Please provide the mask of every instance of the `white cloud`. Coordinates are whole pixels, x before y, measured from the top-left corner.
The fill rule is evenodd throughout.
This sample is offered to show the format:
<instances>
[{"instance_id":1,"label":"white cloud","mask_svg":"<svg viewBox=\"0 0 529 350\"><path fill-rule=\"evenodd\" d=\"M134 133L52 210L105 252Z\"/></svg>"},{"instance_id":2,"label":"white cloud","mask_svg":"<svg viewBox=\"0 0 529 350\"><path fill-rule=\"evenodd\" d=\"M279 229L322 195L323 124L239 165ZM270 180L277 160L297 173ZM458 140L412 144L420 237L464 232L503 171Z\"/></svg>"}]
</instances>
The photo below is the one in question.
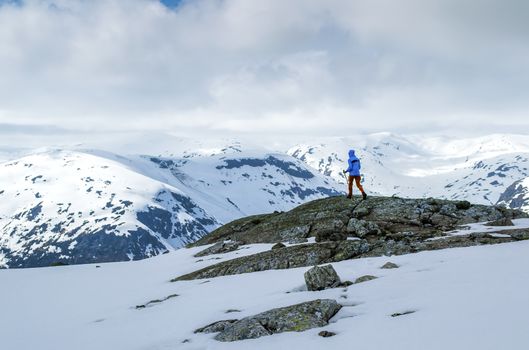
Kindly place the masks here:
<instances>
[{"instance_id":1,"label":"white cloud","mask_svg":"<svg viewBox=\"0 0 529 350\"><path fill-rule=\"evenodd\" d=\"M360 130L404 129L432 123L449 127L466 118L481 124L524 124L529 103L526 94L529 86L528 56L529 26L524 15L529 5L522 1L382 0L362 1L317 0L263 1L233 0L187 0L174 11L153 0L28 0L21 6L4 4L0 8L0 123L50 124L69 128L107 130L124 129L199 132L232 132L334 134Z\"/></svg>"}]
</instances>

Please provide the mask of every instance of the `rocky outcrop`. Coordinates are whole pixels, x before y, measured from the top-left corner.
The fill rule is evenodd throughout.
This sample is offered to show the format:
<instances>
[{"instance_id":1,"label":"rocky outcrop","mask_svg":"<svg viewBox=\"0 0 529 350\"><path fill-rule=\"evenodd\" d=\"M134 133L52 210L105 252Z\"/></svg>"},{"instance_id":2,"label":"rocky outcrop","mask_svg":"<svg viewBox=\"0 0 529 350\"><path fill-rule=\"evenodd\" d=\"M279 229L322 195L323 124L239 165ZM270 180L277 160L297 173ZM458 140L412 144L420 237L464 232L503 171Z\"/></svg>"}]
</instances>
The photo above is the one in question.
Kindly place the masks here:
<instances>
[{"instance_id":1,"label":"rocky outcrop","mask_svg":"<svg viewBox=\"0 0 529 350\"><path fill-rule=\"evenodd\" d=\"M285 248L286 247L283 243L279 242L280 243L276 243L274 246L273 245L271 249L274 250L282 248Z\"/></svg>"},{"instance_id":2,"label":"rocky outcrop","mask_svg":"<svg viewBox=\"0 0 529 350\"><path fill-rule=\"evenodd\" d=\"M222 321L222 331L214 337L217 341L228 342L247 339L252 339L273 334L292 331L302 331L313 328L326 326L330 319L343 307L334 300L328 299L320 299L285 307L273 309L253 316L247 317L235 322L228 321ZM208 329L211 325L203 328Z\"/></svg>"},{"instance_id":3,"label":"rocky outcrop","mask_svg":"<svg viewBox=\"0 0 529 350\"><path fill-rule=\"evenodd\" d=\"M238 249L239 247L239 243L230 241L226 241L228 242L219 242L210 247L195 254L194 257L202 257L214 254L218 254L230 252Z\"/></svg>"},{"instance_id":4,"label":"rocky outcrop","mask_svg":"<svg viewBox=\"0 0 529 350\"><path fill-rule=\"evenodd\" d=\"M329 288L334 288L340 285L341 281L338 275L334 269L332 265L327 265L323 266L316 266L312 268L305 272L304 277L307 288L310 291L316 291L323 290Z\"/></svg>"},{"instance_id":5,"label":"rocky outcrop","mask_svg":"<svg viewBox=\"0 0 529 350\"><path fill-rule=\"evenodd\" d=\"M523 212L494 206L473 205L464 201L454 201L431 199L410 199L379 197L372 197L359 203L340 197L333 197L307 203L285 213L277 213L251 217L235 221L213 232L198 243L209 243L230 238L239 242L273 242L305 240L307 235L315 236L316 243L287 246L276 245L272 250L219 263L174 279L172 281L207 278L276 269L283 269L324 264L362 257L386 256L407 254L421 251L489 244L505 243L523 239L529 239L529 230L522 229L502 230L500 235L496 235L492 232L450 236L447 232L468 223L481 222L495 222L503 225L515 219L529 216Z\"/></svg>"},{"instance_id":6,"label":"rocky outcrop","mask_svg":"<svg viewBox=\"0 0 529 350\"><path fill-rule=\"evenodd\" d=\"M514 226L514 225L511 219L506 217L504 217L487 223L486 226Z\"/></svg>"},{"instance_id":7,"label":"rocky outcrop","mask_svg":"<svg viewBox=\"0 0 529 350\"><path fill-rule=\"evenodd\" d=\"M317 265L327 263L340 261L357 257L369 252L369 244L364 241L343 241L341 242L325 242L313 244L304 244L267 251L222 262L176 278L171 281L189 280L222 276L276 269L283 269Z\"/></svg>"},{"instance_id":8,"label":"rocky outcrop","mask_svg":"<svg viewBox=\"0 0 529 350\"><path fill-rule=\"evenodd\" d=\"M224 331L227 327L234 323L238 321L237 319L232 319L228 320L223 320L214 322L208 325L195 330L194 333L216 333Z\"/></svg>"},{"instance_id":9,"label":"rocky outcrop","mask_svg":"<svg viewBox=\"0 0 529 350\"><path fill-rule=\"evenodd\" d=\"M443 236L446 231L452 230L463 224L492 221L504 218L514 219L529 216L520 210L512 210L499 206L475 205L465 201L454 201L435 199L407 199L395 197L370 197L364 201L347 199L343 197L332 197L310 202L286 212L254 216L234 221L214 231L194 244L198 245L214 243L228 239L246 243L271 243L295 241L301 241L309 237L316 237L316 241L339 241L350 237L365 238L371 240L378 237L388 237L405 233L424 239Z\"/></svg>"},{"instance_id":10,"label":"rocky outcrop","mask_svg":"<svg viewBox=\"0 0 529 350\"><path fill-rule=\"evenodd\" d=\"M365 276L358 277L355 281L354 283L357 284L357 283L361 283L373 280L378 278L376 276L368 275L363 275Z\"/></svg>"},{"instance_id":11,"label":"rocky outcrop","mask_svg":"<svg viewBox=\"0 0 529 350\"><path fill-rule=\"evenodd\" d=\"M391 262L386 262L385 264L381 266L381 269L393 269L398 268L400 267L396 264Z\"/></svg>"}]
</instances>

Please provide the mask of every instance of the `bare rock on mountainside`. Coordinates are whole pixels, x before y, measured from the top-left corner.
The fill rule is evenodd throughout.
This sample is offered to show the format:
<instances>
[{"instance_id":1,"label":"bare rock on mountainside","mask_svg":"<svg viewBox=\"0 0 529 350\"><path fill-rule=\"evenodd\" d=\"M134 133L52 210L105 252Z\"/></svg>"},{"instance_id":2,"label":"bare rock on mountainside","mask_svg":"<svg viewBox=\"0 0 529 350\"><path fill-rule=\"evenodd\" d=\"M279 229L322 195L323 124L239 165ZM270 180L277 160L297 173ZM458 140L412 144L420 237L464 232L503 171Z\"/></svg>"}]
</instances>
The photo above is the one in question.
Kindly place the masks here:
<instances>
[{"instance_id":1,"label":"bare rock on mountainside","mask_svg":"<svg viewBox=\"0 0 529 350\"><path fill-rule=\"evenodd\" d=\"M487 223L486 226L514 226L514 225L511 219L506 217L505 217Z\"/></svg>"},{"instance_id":2,"label":"bare rock on mountainside","mask_svg":"<svg viewBox=\"0 0 529 350\"><path fill-rule=\"evenodd\" d=\"M306 271L304 275L306 286L309 291L316 291L323 290L329 288L334 288L340 285L341 280L331 264L323 266L315 266L307 271Z\"/></svg>"},{"instance_id":3,"label":"bare rock on mountainside","mask_svg":"<svg viewBox=\"0 0 529 350\"><path fill-rule=\"evenodd\" d=\"M217 341L228 342L247 339L253 339L278 333L293 331L299 332L313 328L326 326L331 318L343 307L333 299L318 299L316 300L302 303L285 307L273 309L253 316L247 317L232 323L226 324L222 331L215 338Z\"/></svg>"},{"instance_id":4,"label":"bare rock on mountainside","mask_svg":"<svg viewBox=\"0 0 529 350\"><path fill-rule=\"evenodd\" d=\"M400 267L396 264L391 262L386 262L385 264L381 266L381 269L395 269Z\"/></svg>"},{"instance_id":5,"label":"bare rock on mountainside","mask_svg":"<svg viewBox=\"0 0 529 350\"><path fill-rule=\"evenodd\" d=\"M236 319L232 319L228 320L225 320L217 321L205 326L195 330L194 333L216 333L224 331L226 328L235 322L239 320Z\"/></svg>"},{"instance_id":6,"label":"bare rock on mountainside","mask_svg":"<svg viewBox=\"0 0 529 350\"><path fill-rule=\"evenodd\" d=\"M199 252L199 253L195 254L194 257L201 257L210 255L214 254L218 254L225 253L237 250L239 247L239 243L230 241L226 242L219 242L208 248Z\"/></svg>"},{"instance_id":7,"label":"bare rock on mountainside","mask_svg":"<svg viewBox=\"0 0 529 350\"><path fill-rule=\"evenodd\" d=\"M229 239L247 243L263 242L278 243L287 238L282 232L289 232L288 239L293 239L292 234L299 233L299 239L306 239L305 235L316 235L316 242L285 247L221 262L173 279L173 281L199 279L277 269L283 269L324 264L355 258L409 254L421 251L511 242L529 238L529 230L519 229L501 231L502 235L484 234L472 234L451 236L447 231L454 230L463 224L508 219L527 218L527 214L519 210L512 210L502 207L473 205L466 202L431 199L406 199L391 197L372 197L359 203L340 197L332 197L307 203L288 212L254 216L234 221L216 230L195 244L208 244ZM362 209L361 219L357 214ZM305 229L291 229L296 227L302 227Z\"/></svg>"},{"instance_id":8,"label":"bare rock on mountainside","mask_svg":"<svg viewBox=\"0 0 529 350\"><path fill-rule=\"evenodd\" d=\"M344 241L340 242L325 242L314 244L304 244L286 247L281 249L271 250L222 262L176 278L171 281L189 280L247 273L275 269L284 269L316 265L344 260L360 256L369 251L369 246L366 242L354 241Z\"/></svg>"},{"instance_id":9,"label":"bare rock on mountainside","mask_svg":"<svg viewBox=\"0 0 529 350\"><path fill-rule=\"evenodd\" d=\"M316 237L318 241L332 240L337 241L350 237L365 238L369 239L378 236L385 237L405 233L426 238L441 236L444 232L452 230L463 224L492 221L504 218L515 219L529 216L520 210L511 210L495 206L475 205L465 201L452 201L429 198L425 199L407 199L395 197L370 197L364 201L347 199L343 197L332 197L309 202L286 212L252 216L233 221L219 228L191 245L195 246L209 244L229 239L246 243L273 243Z\"/></svg>"},{"instance_id":10,"label":"bare rock on mountainside","mask_svg":"<svg viewBox=\"0 0 529 350\"><path fill-rule=\"evenodd\" d=\"M282 248L285 248L286 246L286 245L280 242L276 243L274 246L273 245L271 249L274 250Z\"/></svg>"},{"instance_id":11,"label":"bare rock on mountainside","mask_svg":"<svg viewBox=\"0 0 529 350\"><path fill-rule=\"evenodd\" d=\"M373 280L378 278L375 276L369 275L365 275L360 277L359 277L353 282L356 284L365 282Z\"/></svg>"}]
</instances>

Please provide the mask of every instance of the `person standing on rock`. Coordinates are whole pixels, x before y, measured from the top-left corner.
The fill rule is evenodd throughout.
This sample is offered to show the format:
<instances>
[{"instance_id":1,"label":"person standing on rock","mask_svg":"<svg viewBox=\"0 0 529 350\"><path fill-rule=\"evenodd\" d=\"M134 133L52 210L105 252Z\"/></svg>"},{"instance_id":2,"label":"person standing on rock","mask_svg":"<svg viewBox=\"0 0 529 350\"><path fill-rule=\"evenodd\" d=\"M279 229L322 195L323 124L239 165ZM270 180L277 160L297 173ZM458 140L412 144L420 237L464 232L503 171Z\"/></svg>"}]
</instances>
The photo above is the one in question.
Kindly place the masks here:
<instances>
[{"instance_id":1,"label":"person standing on rock","mask_svg":"<svg viewBox=\"0 0 529 350\"><path fill-rule=\"evenodd\" d=\"M348 172L349 173L348 180L348 193L347 198L352 198L353 182L355 180L356 185L362 194L362 198L365 200L367 196L361 184L361 177L360 172L361 166L359 158L355 155L355 151L351 149L350 151L349 149L348 168L342 172L344 172L344 174Z\"/></svg>"}]
</instances>

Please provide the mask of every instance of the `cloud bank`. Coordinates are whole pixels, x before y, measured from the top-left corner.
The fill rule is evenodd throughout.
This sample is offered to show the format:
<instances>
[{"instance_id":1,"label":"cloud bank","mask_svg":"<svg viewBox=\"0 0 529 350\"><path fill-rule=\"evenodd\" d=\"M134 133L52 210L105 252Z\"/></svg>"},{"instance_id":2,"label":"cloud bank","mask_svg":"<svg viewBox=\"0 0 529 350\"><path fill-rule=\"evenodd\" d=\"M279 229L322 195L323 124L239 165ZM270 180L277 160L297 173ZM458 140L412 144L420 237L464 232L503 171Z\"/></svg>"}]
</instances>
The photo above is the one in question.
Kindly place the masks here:
<instances>
[{"instance_id":1,"label":"cloud bank","mask_svg":"<svg viewBox=\"0 0 529 350\"><path fill-rule=\"evenodd\" d=\"M203 133L263 133L324 135L381 130L426 130L430 126L442 129L495 130L499 126L517 131L527 127L529 75L529 3L525 1L385 0L277 0L259 1L237 0L186 0L169 7L156 0L29 0L21 2L0 1L0 124L51 125L55 127L95 131L134 130L168 131L196 135Z\"/></svg>"}]
</instances>

